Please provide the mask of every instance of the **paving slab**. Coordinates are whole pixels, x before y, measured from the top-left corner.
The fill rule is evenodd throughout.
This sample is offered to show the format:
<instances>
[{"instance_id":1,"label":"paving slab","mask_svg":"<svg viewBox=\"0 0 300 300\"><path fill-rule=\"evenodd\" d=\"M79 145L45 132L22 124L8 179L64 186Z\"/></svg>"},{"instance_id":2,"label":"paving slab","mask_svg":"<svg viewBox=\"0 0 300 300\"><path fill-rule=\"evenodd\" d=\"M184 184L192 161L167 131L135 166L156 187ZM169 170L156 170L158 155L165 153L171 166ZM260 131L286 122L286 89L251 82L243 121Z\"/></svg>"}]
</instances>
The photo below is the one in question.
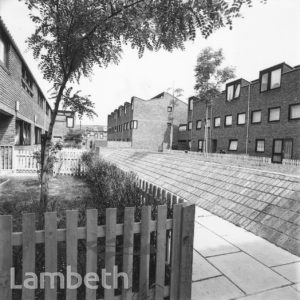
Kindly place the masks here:
<instances>
[{"instance_id":1,"label":"paving slab","mask_svg":"<svg viewBox=\"0 0 300 300\"><path fill-rule=\"evenodd\" d=\"M273 244L260 237L256 236L249 232L245 231L237 234L228 235L223 238L225 239L243 251L247 253L269 267L286 264L294 262L300 261L299 257Z\"/></svg>"},{"instance_id":2,"label":"paving slab","mask_svg":"<svg viewBox=\"0 0 300 300\"><path fill-rule=\"evenodd\" d=\"M287 286L288 287L284 287L268 291L263 292L255 295L251 295L244 297L239 298L237 299L244 300L300 300L300 293L291 287Z\"/></svg>"},{"instance_id":3,"label":"paving slab","mask_svg":"<svg viewBox=\"0 0 300 300\"><path fill-rule=\"evenodd\" d=\"M244 293L240 290L231 282L224 276L213 278L201 281L195 282L192 285L192 300L224 300L233 299L244 295Z\"/></svg>"},{"instance_id":4,"label":"paving slab","mask_svg":"<svg viewBox=\"0 0 300 300\"><path fill-rule=\"evenodd\" d=\"M208 229L212 231L221 236L225 236L232 235L240 234L246 232L246 230L220 218L221 217L213 216L209 217L211 218L201 218L197 220L196 221Z\"/></svg>"},{"instance_id":5,"label":"paving slab","mask_svg":"<svg viewBox=\"0 0 300 300\"><path fill-rule=\"evenodd\" d=\"M257 293L263 291L274 288L279 287L290 284L290 282L267 267L257 261L250 256L242 252L237 253L233 253L209 258L208 259L214 266L231 280L242 290L247 294Z\"/></svg>"},{"instance_id":6,"label":"paving slab","mask_svg":"<svg viewBox=\"0 0 300 300\"><path fill-rule=\"evenodd\" d=\"M271 268L274 270L278 273L282 275L282 276L295 283L300 282L300 262L295 262L297 263L293 263L275 267Z\"/></svg>"},{"instance_id":7,"label":"paving slab","mask_svg":"<svg viewBox=\"0 0 300 300\"><path fill-rule=\"evenodd\" d=\"M193 267L192 280L193 282L221 275L221 273L214 267L204 258L198 253L194 250L193 257Z\"/></svg>"},{"instance_id":8,"label":"paving slab","mask_svg":"<svg viewBox=\"0 0 300 300\"><path fill-rule=\"evenodd\" d=\"M194 243L194 249L198 251L202 256L206 257L224 254L227 253L237 252L240 251L237 247L235 247L228 242L226 241L222 238L211 232L207 229L203 227L198 224L195 224Z\"/></svg>"}]
</instances>

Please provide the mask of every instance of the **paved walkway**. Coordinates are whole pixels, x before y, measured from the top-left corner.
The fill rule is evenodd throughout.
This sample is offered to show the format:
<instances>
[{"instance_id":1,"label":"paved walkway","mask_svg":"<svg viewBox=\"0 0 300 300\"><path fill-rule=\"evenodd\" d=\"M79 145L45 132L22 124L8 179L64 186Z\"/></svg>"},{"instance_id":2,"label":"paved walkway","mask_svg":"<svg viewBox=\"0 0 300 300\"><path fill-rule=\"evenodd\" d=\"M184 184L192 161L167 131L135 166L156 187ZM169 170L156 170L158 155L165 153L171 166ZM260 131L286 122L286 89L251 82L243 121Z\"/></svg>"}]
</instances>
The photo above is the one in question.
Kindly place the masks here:
<instances>
[{"instance_id":1,"label":"paved walkway","mask_svg":"<svg viewBox=\"0 0 300 300\"><path fill-rule=\"evenodd\" d=\"M208 300L212 299L221 300L237 299L258 300L295 300L300 299L300 258L274 245L262 238L257 236L218 217L199 207L196 207L194 251L192 295L192 299L197 300Z\"/></svg>"}]
</instances>

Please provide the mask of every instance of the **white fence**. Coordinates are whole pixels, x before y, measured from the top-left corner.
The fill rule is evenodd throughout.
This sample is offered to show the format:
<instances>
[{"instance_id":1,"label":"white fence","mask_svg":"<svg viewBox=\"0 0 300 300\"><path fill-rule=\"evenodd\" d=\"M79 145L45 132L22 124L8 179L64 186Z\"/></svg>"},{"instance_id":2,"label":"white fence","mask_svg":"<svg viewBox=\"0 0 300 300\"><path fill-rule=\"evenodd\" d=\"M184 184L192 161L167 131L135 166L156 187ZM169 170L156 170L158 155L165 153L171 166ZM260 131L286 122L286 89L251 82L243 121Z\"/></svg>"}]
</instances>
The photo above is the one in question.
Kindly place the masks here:
<instances>
[{"instance_id":1,"label":"white fence","mask_svg":"<svg viewBox=\"0 0 300 300\"><path fill-rule=\"evenodd\" d=\"M81 161L81 156L84 150L78 149L65 149L58 152L56 156L56 161L54 164L54 175L70 175L83 176L85 173L85 169ZM14 154L13 160L14 170L18 173L36 173L38 170L38 163L34 155L34 151L32 150L15 149Z\"/></svg>"}]
</instances>

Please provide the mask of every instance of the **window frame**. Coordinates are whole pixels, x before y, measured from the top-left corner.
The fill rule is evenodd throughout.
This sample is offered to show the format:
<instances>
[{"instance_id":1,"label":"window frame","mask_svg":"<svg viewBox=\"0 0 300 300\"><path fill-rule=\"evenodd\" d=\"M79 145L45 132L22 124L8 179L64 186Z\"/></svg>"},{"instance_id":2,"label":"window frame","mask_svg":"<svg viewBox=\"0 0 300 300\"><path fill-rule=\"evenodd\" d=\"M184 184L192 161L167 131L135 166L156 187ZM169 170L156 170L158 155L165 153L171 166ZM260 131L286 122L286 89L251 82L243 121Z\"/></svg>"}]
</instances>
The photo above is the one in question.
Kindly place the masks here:
<instances>
[{"instance_id":1,"label":"window frame","mask_svg":"<svg viewBox=\"0 0 300 300\"><path fill-rule=\"evenodd\" d=\"M268 108L268 122L271 123L275 123L280 122L281 116L281 107L279 106L275 107ZM272 109L279 109L279 119L277 120L270 120L270 113Z\"/></svg>"},{"instance_id":2,"label":"window frame","mask_svg":"<svg viewBox=\"0 0 300 300\"><path fill-rule=\"evenodd\" d=\"M230 102L232 101L240 98L241 90L241 79L234 81L227 84L226 85L226 102ZM231 86L233 86L233 98L229 100L228 99L228 88ZM240 85L240 89L239 94L240 95L236 96L235 97L237 86Z\"/></svg>"},{"instance_id":3,"label":"window frame","mask_svg":"<svg viewBox=\"0 0 300 300\"><path fill-rule=\"evenodd\" d=\"M267 91L275 90L281 87L282 75L283 69L283 65L281 64L282 65L277 65L273 67L260 71L259 82L259 89L260 93L269 92ZM272 88L271 87L271 75L273 71L279 70L279 69L281 70L280 77L280 79L279 86ZM264 74L267 74L267 89L262 91L262 78Z\"/></svg>"},{"instance_id":4,"label":"window frame","mask_svg":"<svg viewBox=\"0 0 300 300\"><path fill-rule=\"evenodd\" d=\"M220 128L221 126L221 118L219 115L218 117L214 117L214 128ZM218 126L216 126L216 119L219 119L220 121Z\"/></svg>"},{"instance_id":5,"label":"window frame","mask_svg":"<svg viewBox=\"0 0 300 300\"><path fill-rule=\"evenodd\" d=\"M198 141L197 148L198 152L203 152L204 150L204 140L202 139L198 139ZM199 142L202 142L202 147L200 150L199 146Z\"/></svg>"},{"instance_id":6,"label":"window frame","mask_svg":"<svg viewBox=\"0 0 300 300\"><path fill-rule=\"evenodd\" d=\"M293 103L295 104L290 104L289 106L288 115L288 119L289 121L293 121L300 120L300 116L299 118L291 118L291 110L293 106L300 106L300 103Z\"/></svg>"},{"instance_id":7,"label":"window frame","mask_svg":"<svg viewBox=\"0 0 300 300\"><path fill-rule=\"evenodd\" d=\"M186 132L187 130L187 125L185 124L180 124L178 128L178 131L181 132ZM182 130L179 128L183 128L183 127L186 129Z\"/></svg>"},{"instance_id":8,"label":"window frame","mask_svg":"<svg viewBox=\"0 0 300 300\"><path fill-rule=\"evenodd\" d=\"M262 111L260 108L259 110L255 110L251 111L251 124L261 124L262 122ZM253 114L256 112L260 112L261 116L260 117L260 121L258 122L253 122Z\"/></svg>"},{"instance_id":9,"label":"window frame","mask_svg":"<svg viewBox=\"0 0 300 300\"><path fill-rule=\"evenodd\" d=\"M233 115L229 115L225 115L224 122L224 127L229 127L233 126ZM226 124L226 120L228 116L229 118L231 116L231 124L229 125Z\"/></svg>"},{"instance_id":10,"label":"window frame","mask_svg":"<svg viewBox=\"0 0 300 300\"><path fill-rule=\"evenodd\" d=\"M196 120L196 130L201 130L202 126L202 120L200 119L201 120ZM200 122L200 128L198 125Z\"/></svg>"},{"instance_id":11,"label":"window frame","mask_svg":"<svg viewBox=\"0 0 300 300\"><path fill-rule=\"evenodd\" d=\"M193 109L193 99L192 98L188 100L188 111L192 111Z\"/></svg>"},{"instance_id":12,"label":"window frame","mask_svg":"<svg viewBox=\"0 0 300 300\"><path fill-rule=\"evenodd\" d=\"M243 113L237 113L237 123L235 123L239 126L244 126L246 123L246 112L241 112ZM239 116L241 115L245 115L245 122L243 123L239 123Z\"/></svg>"},{"instance_id":13,"label":"window frame","mask_svg":"<svg viewBox=\"0 0 300 300\"><path fill-rule=\"evenodd\" d=\"M167 110L170 114L173 110L173 107L172 106L168 106Z\"/></svg>"},{"instance_id":14,"label":"window frame","mask_svg":"<svg viewBox=\"0 0 300 300\"><path fill-rule=\"evenodd\" d=\"M8 40L4 33L3 33L0 28L0 39L3 43L4 47L4 61L0 60L0 66L2 66L6 69L10 68L9 67L9 47L10 45Z\"/></svg>"},{"instance_id":15,"label":"window frame","mask_svg":"<svg viewBox=\"0 0 300 300\"><path fill-rule=\"evenodd\" d=\"M74 124L75 126L74 122L75 123L74 117L68 116L66 116L66 127L69 128L74 128ZM69 126L68 121L69 120L71 119L72 121L72 126Z\"/></svg>"},{"instance_id":16,"label":"window frame","mask_svg":"<svg viewBox=\"0 0 300 300\"><path fill-rule=\"evenodd\" d=\"M192 123L194 122L190 121L187 123L187 130L190 131L192 130L193 124ZM191 129L190 127L191 124Z\"/></svg>"},{"instance_id":17,"label":"window frame","mask_svg":"<svg viewBox=\"0 0 300 300\"><path fill-rule=\"evenodd\" d=\"M265 153L265 139L256 139L255 142L255 152L258 153ZM262 151L258 151L257 146L258 146L258 142L262 142L263 140L264 146L264 150Z\"/></svg>"},{"instance_id":18,"label":"window frame","mask_svg":"<svg viewBox=\"0 0 300 300\"><path fill-rule=\"evenodd\" d=\"M238 149L238 139L229 139L228 147L228 151L236 152ZM235 142L236 141L237 142L237 146L235 150L230 149L231 142Z\"/></svg>"}]
</instances>

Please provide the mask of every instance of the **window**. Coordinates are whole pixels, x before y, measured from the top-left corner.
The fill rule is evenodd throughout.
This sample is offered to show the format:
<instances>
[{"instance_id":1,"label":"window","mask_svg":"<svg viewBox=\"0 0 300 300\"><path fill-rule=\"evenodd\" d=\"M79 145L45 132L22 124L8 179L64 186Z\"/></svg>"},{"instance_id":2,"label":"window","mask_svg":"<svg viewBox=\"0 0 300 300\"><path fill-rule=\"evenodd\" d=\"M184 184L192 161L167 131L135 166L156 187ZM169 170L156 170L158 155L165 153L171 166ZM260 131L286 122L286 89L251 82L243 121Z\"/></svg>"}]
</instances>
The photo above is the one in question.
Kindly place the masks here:
<instances>
[{"instance_id":1,"label":"window","mask_svg":"<svg viewBox=\"0 0 300 300\"><path fill-rule=\"evenodd\" d=\"M66 117L67 128L74 128L74 118L72 117Z\"/></svg>"},{"instance_id":2,"label":"window","mask_svg":"<svg viewBox=\"0 0 300 300\"><path fill-rule=\"evenodd\" d=\"M8 64L8 45L3 36L2 37L0 32L0 62L6 66L7 68Z\"/></svg>"},{"instance_id":3,"label":"window","mask_svg":"<svg viewBox=\"0 0 300 300\"><path fill-rule=\"evenodd\" d=\"M215 117L214 120L214 127L220 127L221 122L221 118L219 117Z\"/></svg>"},{"instance_id":4,"label":"window","mask_svg":"<svg viewBox=\"0 0 300 300\"><path fill-rule=\"evenodd\" d=\"M192 121L188 122L188 130L192 130L192 122L190 122Z\"/></svg>"},{"instance_id":5,"label":"window","mask_svg":"<svg viewBox=\"0 0 300 300\"><path fill-rule=\"evenodd\" d=\"M18 145L30 145L31 143L31 125L21 120L16 120L16 129L15 144Z\"/></svg>"},{"instance_id":6,"label":"window","mask_svg":"<svg viewBox=\"0 0 300 300\"><path fill-rule=\"evenodd\" d=\"M47 102L46 107L46 115L49 116L51 111L51 109L49 105L48 104Z\"/></svg>"},{"instance_id":7,"label":"window","mask_svg":"<svg viewBox=\"0 0 300 300\"><path fill-rule=\"evenodd\" d=\"M193 109L193 99L189 99L189 102L188 107L189 111L192 111Z\"/></svg>"},{"instance_id":8,"label":"window","mask_svg":"<svg viewBox=\"0 0 300 300\"><path fill-rule=\"evenodd\" d=\"M204 141L202 140L198 140L198 150L201 152L203 152L204 146Z\"/></svg>"},{"instance_id":9,"label":"window","mask_svg":"<svg viewBox=\"0 0 300 300\"><path fill-rule=\"evenodd\" d=\"M280 121L280 107L276 107L278 108L269 108L268 115L268 120L269 122L273 122Z\"/></svg>"},{"instance_id":10,"label":"window","mask_svg":"<svg viewBox=\"0 0 300 300\"><path fill-rule=\"evenodd\" d=\"M229 102L234 99L238 98L240 95L241 84L240 79L239 81L232 83L228 84L226 89L227 93L227 98L226 98Z\"/></svg>"},{"instance_id":11,"label":"window","mask_svg":"<svg viewBox=\"0 0 300 300\"><path fill-rule=\"evenodd\" d=\"M300 119L300 103L296 104L293 104L289 106L289 119L291 120L295 120Z\"/></svg>"},{"instance_id":12,"label":"window","mask_svg":"<svg viewBox=\"0 0 300 300\"><path fill-rule=\"evenodd\" d=\"M237 124L240 125L244 125L246 122L246 113L239 113L237 116Z\"/></svg>"},{"instance_id":13,"label":"window","mask_svg":"<svg viewBox=\"0 0 300 300\"><path fill-rule=\"evenodd\" d=\"M137 129L138 127L138 121L136 120L134 120L130 122L130 128L133 129Z\"/></svg>"},{"instance_id":14,"label":"window","mask_svg":"<svg viewBox=\"0 0 300 300\"><path fill-rule=\"evenodd\" d=\"M257 139L256 142L255 151L261 153L263 153L265 150L265 140L259 139Z\"/></svg>"},{"instance_id":15,"label":"window","mask_svg":"<svg viewBox=\"0 0 300 300\"><path fill-rule=\"evenodd\" d=\"M237 151L238 144L238 140L229 140L229 145L228 150L231 151Z\"/></svg>"},{"instance_id":16,"label":"window","mask_svg":"<svg viewBox=\"0 0 300 300\"><path fill-rule=\"evenodd\" d=\"M35 127L35 144L41 144L41 136L42 132L41 128Z\"/></svg>"},{"instance_id":17,"label":"window","mask_svg":"<svg viewBox=\"0 0 300 300\"><path fill-rule=\"evenodd\" d=\"M200 130L201 129L202 121L201 120L197 120L196 123L196 130Z\"/></svg>"},{"instance_id":18,"label":"window","mask_svg":"<svg viewBox=\"0 0 300 300\"><path fill-rule=\"evenodd\" d=\"M187 125L180 125L179 128L179 132L182 132L187 130Z\"/></svg>"},{"instance_id":19,"label":"window","mask_svg":"<svg viewBox=\"0 0 300 300\"><path fill-rule=\"evenodd\" d=\"M261 123L261 110L257 110L259 111L252 111L251 123L253 124L257 123Z\"/></svg>"},{"instance_id":20,"label":"window","mask_svg":"<svg viewBox=\"0 0 300 300\"><path fill-rule=\"evenodd\" d=\"M22 86L27 93L32 97L33 97L32 86L33 88L33 79L30 73L27 68L23 63L22 66Z\"/></svg>"},{"instance_id":21,"label":"window","mask_svg":"<svg viewBox=\"0 0 300 300\"><path fill-rule=\"evenodd\" d=\"M232 115L228 115L226 116L225 117L225 126L232 126Z\"/></svg>"},{"instance_id":22,"label":"window","mask_svg":"<svg viewBox=\"0 0 300 300\"><path fill-rule=\"evenodd\" d=\"M260 79L260 91L263 92L267 91L272 89L279 88L281 84L281 80L282 68L280 67L275 67L277 68L261 72Z\"/></svg>"},{"instance_id":23,"label":"window","mask_svg":"<svg viewBox=\"0 0 300 300\"><path fill-rule=\"evenodd\" d=\"M39 91L38 94L38 105L43 109L44 102L45 100L42 93Z\"/></svg>"},{"instance_id":24,"label":"window","mask_svg":"<svg viewBox=\"0 0 300 300\"><path fill-rule=\"evenodd\" d=\"M168 112L172 112L172 106L168 106Z\"/></svg>"}]
</instances>

